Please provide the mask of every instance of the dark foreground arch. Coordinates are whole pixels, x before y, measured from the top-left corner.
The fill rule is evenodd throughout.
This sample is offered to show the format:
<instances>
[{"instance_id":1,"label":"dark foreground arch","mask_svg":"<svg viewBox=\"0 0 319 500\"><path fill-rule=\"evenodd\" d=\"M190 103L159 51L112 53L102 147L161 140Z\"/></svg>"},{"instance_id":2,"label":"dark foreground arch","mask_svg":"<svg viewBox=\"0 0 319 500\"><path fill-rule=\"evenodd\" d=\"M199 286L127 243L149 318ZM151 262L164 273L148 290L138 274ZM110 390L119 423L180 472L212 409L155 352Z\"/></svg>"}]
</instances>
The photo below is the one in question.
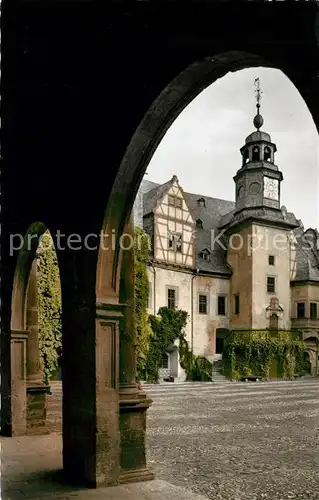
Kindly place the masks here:
<instances>
[{"instance_id":1,"label":"dark foreground arch","mask_svg":"<svg viewBox=\"0 0 319 500\"><path fill-rule=\"evenodd\" d=\"M64 361L63 382L63 464L69 476L80 477L93 486L152 477L145 465L145 410L149 403L135 385L133 363L126 363L133 355L131 333L132 263L130 251L121 253L117 244L126 224L140 182L153 152L169 126L183 108L205 87L228 72L252 66L269 66L280 69L291 79L305 100L317 126L319 122L319 92L318 11L315 3L186 1L180 2L106 2L101 6L89 0L81 2L17 2L3 0L2 131L2 335L2 401L12 401L10 356L12 296L16 256L10 253L10 233L23 233L33 220L45 220L54 238L57 231L63 235L62 248L56 246L59 257L63 307ZM115 246L102 252L88 247L83 244L88 234L99 234L102 228L115 235ZM13 433L12 404L1 406L7 434Z\"/></svg>"}]
</instances>

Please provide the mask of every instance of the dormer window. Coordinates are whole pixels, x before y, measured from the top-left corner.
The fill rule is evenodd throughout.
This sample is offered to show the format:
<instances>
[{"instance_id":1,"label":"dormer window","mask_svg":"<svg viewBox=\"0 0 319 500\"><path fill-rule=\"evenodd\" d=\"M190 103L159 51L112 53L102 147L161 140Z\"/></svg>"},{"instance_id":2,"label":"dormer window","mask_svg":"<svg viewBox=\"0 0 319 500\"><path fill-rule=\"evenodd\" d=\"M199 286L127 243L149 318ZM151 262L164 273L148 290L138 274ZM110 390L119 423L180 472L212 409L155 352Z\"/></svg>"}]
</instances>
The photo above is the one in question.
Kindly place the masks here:
<instances>
[{"instance_id":1,"label":"dormer window","mask_svg":"<svg viewBox=\"0 0 319 500\"><path fill-rule=\"evenodd\" d=\"M210 255L211 255L210 251L206 248L202 250L199 255L200 255L200 256L203 260L210 261Z\"/></svg>"},{"instance_id":2,"label":"dormer window","mask_svg":"<svg viewBox=\"0 0 319 500\"><path fill-rule=\"evenodd\" d=\"M259 161L260 159L260 148L258 146L254 146L253 148L252 155L252 161Z\"/></svg>"},{"instance_id":3,"label":"dormer window","mask_svg":"<svg viewBox=\"0 0 319 500\"><path fill-rule=\"evenodd\" d=\"M196 227L199 229L203 229L203 223L201 219L197 219L196 222Z\"/></svg>"},{"instance_id":4,"label":"dormer window","mask_svg":"<svg viewBox=\"0 0 319 500\"><path fill-rule=\"evenodd\" d=\"M182 208L182 199L178 197L172 195L168 195L168 204L176 208Z\"/></svg>"},{"instance_id":5,"label":"dormer window","mask_svg":"<svg viewBox=\"0 0 319 500\"><path fill-rule=\"evenodd\" d=\"M201 198L197 200L197 205L201 207L206 207L205 199L203 198Z\"/></svg>"}]
</instances>

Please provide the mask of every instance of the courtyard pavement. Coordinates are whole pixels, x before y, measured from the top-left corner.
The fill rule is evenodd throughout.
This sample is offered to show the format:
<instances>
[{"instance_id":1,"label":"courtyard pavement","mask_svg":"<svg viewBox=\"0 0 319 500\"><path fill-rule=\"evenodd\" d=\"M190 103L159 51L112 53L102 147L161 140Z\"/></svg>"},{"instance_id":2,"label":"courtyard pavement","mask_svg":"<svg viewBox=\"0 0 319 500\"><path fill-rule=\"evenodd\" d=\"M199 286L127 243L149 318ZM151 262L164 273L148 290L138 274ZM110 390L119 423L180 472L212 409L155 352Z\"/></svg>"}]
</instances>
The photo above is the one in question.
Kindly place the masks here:
<instances>
[{"instance_id":1,"label":"courtyard pavement","mask_svg":"<svg viewBox=\"0 0 319 500\"><path fill-rule=\"evenodd\" d=\"M304 379L290 382L286 381L239 383L215 385L211 383L188 383L177 385L148 387L154 402L148 413L148 431L147 436L148 462L154 469L157 477L178 485L182 485L211 499L222 500L241 500L266 499L273 500L302 499L319 499L319 379Z\"/></svg>"},{"instance_id":2,"label":"courtyard pavement","mask_svg":"<svg viewBox=\"0 0 319 500\"><path fill-rule=\"evenodd\" d=\"M306 379L292 382L214 383L187 383L144 386L153 399L153 405L148 412L147 433L147 445L148 465L155 471L156 479L150 482L92 490L76 490L59 482L59 470L61 466L61 436L58 432L44 437L1 438L1 457L2 461L1 496L2 500L43 499L70 499L159 500L171 498L175 500L258 500L319 499L319 379ZM52 426L54 412L51 408L48 416ZM56 399L56 408L60 405Z\"/></svg>"}]
</instances>

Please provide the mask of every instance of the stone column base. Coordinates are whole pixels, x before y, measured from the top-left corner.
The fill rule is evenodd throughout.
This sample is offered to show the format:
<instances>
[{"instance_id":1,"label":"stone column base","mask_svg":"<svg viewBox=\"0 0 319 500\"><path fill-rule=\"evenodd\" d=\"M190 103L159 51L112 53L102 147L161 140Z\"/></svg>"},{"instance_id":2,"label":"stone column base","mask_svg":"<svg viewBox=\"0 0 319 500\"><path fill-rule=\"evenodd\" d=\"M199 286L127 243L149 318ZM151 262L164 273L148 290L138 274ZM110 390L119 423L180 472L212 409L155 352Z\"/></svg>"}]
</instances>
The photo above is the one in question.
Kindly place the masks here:
<instances>
[{"instance_id":1,"label":"stone column base","mask_svg":"<svg viewBox=\"0 0 319 500\"><path fill-rule=\"evenodd\" d=\"M120 409L120 414L121 456L120 462L121 470L118 481L120 484L152 480L155 476L153 472L147 468L146 463L145 443L146 429L146 410L151 406L152 400L148 399L146 394L138 390L136 386L128 385L121 387L119 393L120 399L119 403Z\"/></svg>"},{"instance_id":2,"label":"stone column base","mask_svg":"<svg viewBox=\"0 0 319 500\"><path fill-rule=\"evenodd\" d=\"M26 431L28 435L40 435L49 434L49 431L46 426L46 395L49 391L50 387L43 384L39 385L29 386L27 388L27 427Z\"/></svg>"}]
</instances>

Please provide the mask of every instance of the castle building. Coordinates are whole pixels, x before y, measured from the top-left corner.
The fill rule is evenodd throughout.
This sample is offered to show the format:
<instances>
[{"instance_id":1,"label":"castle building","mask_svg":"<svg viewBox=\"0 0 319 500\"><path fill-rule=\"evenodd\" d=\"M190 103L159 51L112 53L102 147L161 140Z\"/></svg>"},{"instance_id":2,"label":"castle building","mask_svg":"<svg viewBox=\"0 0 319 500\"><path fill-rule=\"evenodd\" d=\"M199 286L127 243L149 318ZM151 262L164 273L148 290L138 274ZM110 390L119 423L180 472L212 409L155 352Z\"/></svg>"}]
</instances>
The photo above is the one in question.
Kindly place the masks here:
<instances>
[{"instance_id":1,"label":"castle building","mask_svg":"<svg viewBox=\"0 0 319 500\"><path fill-rule=\"evenodd\" d=\"M159 308L165 306L187 310L189 317L186 330L186 337L193 352L213 361L221 358L225 336L233 329L258 329L287 330L294 328L302 330L311 366L312 375L319 375L318 358L319 332L319 232L313 229L304 230L302 223L280 203L283 175L275 162L276 147L268 133L260 130L263 124L258 91L257 96L257 113L253 122L256 130L247 137L241 151L241 165L234 178L235 186L235 202L185 192L175 174L167 183L160 185L143 179L136 199L133 211L135 225L143 228L151 240L151 254L148 272L150 286L149 309L150 314L157 314ZM184 373L179 364L177 346L172 346L162 359L161 375L183 379Z\"/></svg>"}]
</instances>

